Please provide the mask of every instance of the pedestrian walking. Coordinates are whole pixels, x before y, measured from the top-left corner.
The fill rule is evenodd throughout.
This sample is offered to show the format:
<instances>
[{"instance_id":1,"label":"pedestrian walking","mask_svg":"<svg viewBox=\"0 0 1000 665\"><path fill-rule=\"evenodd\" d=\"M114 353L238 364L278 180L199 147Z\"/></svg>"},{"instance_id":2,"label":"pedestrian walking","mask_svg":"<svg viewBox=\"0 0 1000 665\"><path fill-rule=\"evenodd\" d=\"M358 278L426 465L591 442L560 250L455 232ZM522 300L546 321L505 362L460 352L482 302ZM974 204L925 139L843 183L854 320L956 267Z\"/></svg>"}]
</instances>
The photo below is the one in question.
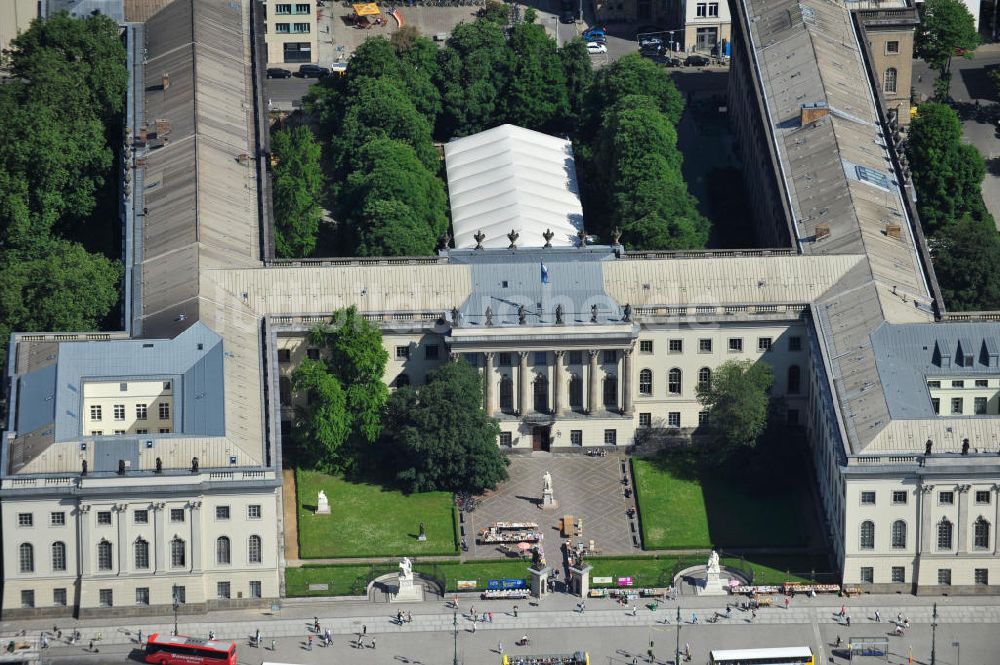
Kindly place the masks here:
<instances>
[{"instance_id":1,"label":"pedestrian walking","mask_svg":"<svg viewBox=\"0 0 1000 665\"><path fill-rule=\"evenodd\" d=\"M752 624L755 620L757 615L755 610L752 610L751 617L751 622Z\"/></svg>"},{"instance_id":2,"label":"pedestrian walking","mask_svg":"<svg viewBox=\"0 0 1000 665\"><path fill-rule=\"evenodd\" d=\"M141 628L137 632L137 640L139 645L141 645L143 641L143 633Z\"/></svg>"},{"instance_id":3,"label":"pedestrian walking","mask_svg":"<svg viewBox=\"0 0 1000 665\"><path fill-rule=\"evenodd\" d=\"M258 627L255 631L254 640L254 644L255 648L259 648L260 646L260 631Z\"/></svg>"},{"instance_id":4,"label":"pedestrian walking","mask_svg":"<svg viewBox=\"0 0 1000 665\"><path fill-rule=\"evenodd\" d=\"M93 639L91 639L89 643L89 650L94 653L98 652L95 648Z\"/></svg>"},{"instance_id":5,"label":"pedestrian walking","mask_svg":"<svg viewBox=\"0 0 1000 665\"><path fill-rule=\"evenodd\" d=\"M364 625L363 626L362 634L363 636L367 634L367 627L368 626Z\"/></svg>"},{"instance_id":6,"label":"pedestrian walking","mask_svg":"<svg viewBox=\"0 0 1000 665\"><path fill-rule=\"evenodd\" d=\"M896 622L898 623L902 623L903 619L901 612L897 614L897 617Z\"/></svg>"},{"instance_id":7,"label":"pedestrian walking","mask_svg":"<svg viewBox=\"0 0 1000 665\"><path fill-rule=\"evenodd\" d=\"M43 633L41 637L41 649L45 649L49 648L49 641L47 635Z\"/></svg>"},{"instance_id":8,"label":"pedestrian walking","mask_svg":"<svg viewBox=\"0 0 1000 665\"><path fill-rule=\"evenodd\" d=\"M498 654L502 656L504 652L502 641L501 640L498 644L497 650Z\"/></svg>"},{"instance_id":9,"label":"pedestrian walking","mask_svg":"<svg viewBox=\"0 0 1000 665\"><path fill-rule=\"evenodd\" d=\"M790 602L790 598L788 597L787 596L784 600L784 605L786 610L790 609L789 608Z\"/></svg>"},{"instance_id":10,"label":"pedestrian walking","mask_svg":"<svg viewBox=\"0 0 1000 665\"><path fill-rule=\"evenodd\" d=\"M477 624L474 622L473 621L472 628L472 634L475 634L477 629Z\"/></svg>"},{"instance_id":11,"label":"pedestrian walking","mask_svg":"<svg viewBox=\"0 0 1000 665\"><path fill-rule=\"evenodd\" d=\"M276 651L276 639L271 638L271 650L272 652Z\"/></svg>"},{"instance_id":12,"label":"pedestrian walking","mask_svg":"<svg viewBox=\"0 0 1000 665\"><path fill-rule=\"evenodd\" d=\"M513 607L513 614L514 618L517 618L518 616L518 607L519 606L515 605Z\"/></svg>"},{"instance_id":13,"label":"pedestrian walking","mask_svg":"<svg viewBox=\"0 0 1000 665\"><path fill-rule=\"evenodd\" d=\"M453 598L452 602L454 609L458 610L459 604L459 600L457 595L456 594Z\"/></svg>"},{"instance_id":14,"label":"pedestrian walking","mask_svg":"<svg viewBox=\"0 0 1000 665\"><path fill-rule=\"evenodd\" d=\"M488 612L488 615L489 623L493 623L493 614L492 612Z\"/></svg>"},{"instance_id":15,"label":"pedestrian walking","mask_svg":"<svg viewBox=\"0 0 1000 665\"><path fill-rule=\"evenodd\" d=\"M633 605L631 615L633 616L637 616L637 605Z\"/></svg>"},{"instance_id":16,"label":"pedestrian walking","mask_svg":"<svg viewBox=\"0 0 1000 665\"><path fill-rule=\"evenodd\" d=\"M412 618L412 613L408 611L407 614L407 623L411 623L413 619Z\"/></svg>"},{"instance_id":17,"label":"pedestrian walking","mask_svg":"<svg viewBox=\"0 0 1000 665\"><path fill-rule=\"evenodd\" d=\"M850 615L847 615L846 618L846 624L849 628L851 625L851 619Z\"/></svg>"},{"instance_id":18,"label":"pedestrian walking","mask_svg":"<svg viewBox=\"0 0 1000 665\"><path fill-rule=\"evenodd\" d=\"M313 638L312 634L308 634L307 637L307 650L311 652L313 645Z\"/></svg>"},{"instance_id":19,"label":"pedestrian walking","mask_svg":"<svg viewBox=\"0 0 1000 665\"><path fill-rule=\"evenodd\" d=\"M638 665L638 662L637 657L634 656L632 660L632 665Z\"/></svg>"},{"instance_id":20,"label":"pedestrian walking","mask_svg":"<svg viewBox=\"0 0 1000 665\"><path fill-rule=\"evenodd\" d=\"M685 656L686 660L691 658L690 651L690 647L689 643L685 643Z\"/></svg>"},{"instance_id":21,"label":"pedestrian walking","mask_svg":"<svg viewBox=\"0 0 1000 665\"><path fill-rule=\"evenodd\" d=\"M698 622L698 617L696 613L692 613L692 624L697 624Z\"/></svg>"},{"instance_id":22,"label":"pedestrian walking","mask_svg":"<svg viewBox=\"0 0 1000 665\"><path fill-rule=\"evenodd\" d=\"M844 605L841 606L839 614L842 619L846 616L846 609Z\"/></svg>"},{"instance_id":23,"label":"pedestrian walking","mask_svg":"<svg viewBox=\"0 0 1000 665\"><path fill-rule=\"evenodd\" d=\"M877 610L874 611L874 616L875 622L881 622L880 612Z\"/></svg>"},{"instance_id":24,"label":"pedestrian walking","mask_svg":"<svg viewBox=\"0 0 1000 665\"><path fill-rule=\"evenodd\" d=\"M213 630L209 630L208 637L208 638L210 641L215 640L215 633Z\"/></svg>"},{"instance_id":25,"label":"pedestrian walking","mask_svg":"<svg viewBox=\"0 0 1000 665\"><path fill-rule=\"evenodd\" d=\"M375 638L373 637L371 641L371 648L374 650L376 647Z\"/></svg>"},{"instance_id":26,"label":"pedestrian walking","mask_svg":"<svg viewBox=\"0 0 1000 665\"><path fill-rule=\"evenodd\" d=\"M331 633L330 628L326 628L324 634L324 640L327 647L331 646L332 642L332 637Z\"/></svg>"},{"instance_id":27,"label":"pedestrian walking","mask_svg":"<svg viewBox=\"0 0 1000 665\"><path fill-rule=\"evenodd\" d=\"M585 609L585 602L581 602L580 605L580 612L581 614L584 613Z\"/></svg>"},{"instance_id":28,"label":"pedestrian walking","mask_svg":"<svg viewBox=\"0 0 1000 665\"><path fill-rule=\"evenodd\" d=\"M474 606L470 606L470 612L469 612L471 617L474 622L476 621L477 615Z\"/></svg>"}]
</instances>

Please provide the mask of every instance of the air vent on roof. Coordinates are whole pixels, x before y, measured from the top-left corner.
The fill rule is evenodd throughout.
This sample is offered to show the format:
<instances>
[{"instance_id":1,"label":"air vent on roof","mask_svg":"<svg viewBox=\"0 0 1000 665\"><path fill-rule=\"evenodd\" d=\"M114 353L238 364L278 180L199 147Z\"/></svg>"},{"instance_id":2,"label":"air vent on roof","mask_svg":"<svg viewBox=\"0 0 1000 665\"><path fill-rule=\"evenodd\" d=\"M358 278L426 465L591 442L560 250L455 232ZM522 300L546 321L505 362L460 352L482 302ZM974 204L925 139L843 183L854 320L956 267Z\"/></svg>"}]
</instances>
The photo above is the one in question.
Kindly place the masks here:
<instances>
[{"instance_id":1,"label":"air vent on roof","mask_svg":"<svg viewBox=\"0 0 1000 665\"><path fill-rule=\"evenodd\" d=\"M150 343L144 343L143 346L143 348L154 348L154 344Z\"/></svg>"},{"instance_id":2,"label":"air vent on roof","mask_svg":"<svg viewBox=\"0 0 1000 665\"><path fill-rule=\"evenodd\" d=\"M889 189L889 183L887 175L880 171L857 165L855 168L858 179L862 181L885 189Z\"/></svg>"}]
</instances>

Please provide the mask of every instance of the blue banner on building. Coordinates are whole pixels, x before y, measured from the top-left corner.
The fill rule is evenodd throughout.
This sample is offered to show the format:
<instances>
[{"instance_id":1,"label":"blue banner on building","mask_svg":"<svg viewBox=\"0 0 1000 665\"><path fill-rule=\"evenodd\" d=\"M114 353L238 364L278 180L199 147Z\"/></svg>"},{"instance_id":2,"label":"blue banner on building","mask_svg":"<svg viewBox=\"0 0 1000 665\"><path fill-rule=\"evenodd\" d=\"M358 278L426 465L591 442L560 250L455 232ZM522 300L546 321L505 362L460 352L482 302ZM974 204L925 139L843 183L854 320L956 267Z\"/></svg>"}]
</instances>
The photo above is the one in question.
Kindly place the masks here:
<instances>
[{"instance_id":1,"label":"blue banner on building","mask_svg":"<svg viewBox=\"0 0 1000 665\"><path fill-rule=\"evenodd\" d=\"M500 580L492 579L488 581L488 589L523 589L528 587L526 579L502 579Z\"/></svg>"}]
</instances>

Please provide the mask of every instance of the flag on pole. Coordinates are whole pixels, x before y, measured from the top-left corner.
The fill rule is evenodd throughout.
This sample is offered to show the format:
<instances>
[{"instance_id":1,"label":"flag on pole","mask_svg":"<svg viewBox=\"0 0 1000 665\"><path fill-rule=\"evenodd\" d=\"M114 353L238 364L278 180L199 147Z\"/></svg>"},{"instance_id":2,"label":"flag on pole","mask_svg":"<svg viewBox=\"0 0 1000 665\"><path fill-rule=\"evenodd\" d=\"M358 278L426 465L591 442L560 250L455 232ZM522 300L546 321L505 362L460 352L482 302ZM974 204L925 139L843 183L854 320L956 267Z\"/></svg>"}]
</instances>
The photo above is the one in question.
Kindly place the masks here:
<instances>
[{"instance_id":1,"label":"flag on pole","mask_svg":"<svg viewBox=\"0 0 1000 665\"><path fill-rule=\"evenodd\" d=\"M543 261L540 265L540 276L542 284L548 284L549 282L548 270Z\"/></svg>"}]
</instances>

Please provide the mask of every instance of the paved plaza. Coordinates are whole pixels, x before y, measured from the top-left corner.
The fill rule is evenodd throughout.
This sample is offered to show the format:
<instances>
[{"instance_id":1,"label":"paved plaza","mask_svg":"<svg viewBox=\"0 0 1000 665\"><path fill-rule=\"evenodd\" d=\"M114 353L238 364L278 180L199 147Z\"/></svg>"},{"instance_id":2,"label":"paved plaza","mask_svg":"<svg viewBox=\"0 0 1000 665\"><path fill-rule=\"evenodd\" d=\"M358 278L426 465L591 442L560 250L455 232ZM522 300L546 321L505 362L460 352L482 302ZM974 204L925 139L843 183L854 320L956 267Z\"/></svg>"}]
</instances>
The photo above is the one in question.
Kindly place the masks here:
<instances>
[{"instance_id":1,"label":"paved plaza","mask_svg":"<svg viewBox=\"0 0 1000 665\"><path fill-rule=\"evenodd\" d=\"M705 623L715 611L723 611L726 598L682 600L680 645L690 644L693 664L706 664L709 649L774 646L809 646L817 656L817 664L847 665L846 653L834 647L836 638L887 636L890 647L889 664L907 664L910 652L916 665L929 664L931 604L938 601L939 625L936 634L936 665L959 665L959 650L964 665L996 665L1000 660L1000 607L993 598L915 598L908 595L864 596L845 602L853 621L850 630L835 618L842 601L835 597L795 598L790 609L762 608L751 625L748 614L736 610L733 620ZM289 601L277 617L256 610L231 611L192 618L180 617L180 633L205 637L213 629L219 638L236 640L240 665L258 665L263 662L383 665L406 663L441 665L452 664L455 614L451 608L437 601L401 607L412 612L414 622L397 626L391 609L358 602L326 601ZM513 617L511 601L484 602L472 597L460 599L460 610L494 611L494 623L478 624L475 634L467 617L458 617L458 662L468 665L500 663L498 647L501 642L508 653L588 651L594 665L641 662L651 641L656 664L670 663L677 638L676 603L664 603L655 613L642 607L635 617L605 599L589 599L584 614L575 611L575 597L560 594L543 599L538 607L519 600L518 618ZM58 624L65 632L78 625L83 633L83 646L68 647L56 640L45 655L51 662L96 663L136 662L136 631L170 631L172 616L115 626L100 626L96 621ZM306 637L314 615L333 633L333 647L305 650ZM3 638L22 628L33 634L52 627L51 620L0 625ZM913 624L904 637L889 636L897 611ZM364 631L377 648L356 649L357 633ZM248 639L259 627L265 648L250 648ZM85 649L96 632L104 633L97 654ZM529 649L514 646L514 641L526 633L533 643ZM876 609L883 615L881 624L872 620ZM854 660L875 665L886 660ZM691 624L692 613L699 614L698 625Z\"/></svg>"},{"instance_id":2,"label":"paved plaza","mask_svg":"<svg viewBox=\"0 0 1000 665\"><path fill-rule=\"evenodd\" d=\"M624 456L591 457L580 454L534 453L526 456L511 456L509 470L510 479L480 500L474 511L463 515L466 539L470 549L465 558L494 559L504 554L501 547L495 544L476 545L476 534L498 521L537 522L543 534L546 557L551 564L559 561L560 530L558 521L568 514L583 524L582 535L575 540L588 544L591 539L603 555L640 553L634 542L626 510L634 505L634 495L628 500L624 495L622 468L630 469ZM551 474L557 509L541 508L543 477L547 470ZM628 470L629 487L632 487L631 474Z\"/></svg>"}]
</instances>

